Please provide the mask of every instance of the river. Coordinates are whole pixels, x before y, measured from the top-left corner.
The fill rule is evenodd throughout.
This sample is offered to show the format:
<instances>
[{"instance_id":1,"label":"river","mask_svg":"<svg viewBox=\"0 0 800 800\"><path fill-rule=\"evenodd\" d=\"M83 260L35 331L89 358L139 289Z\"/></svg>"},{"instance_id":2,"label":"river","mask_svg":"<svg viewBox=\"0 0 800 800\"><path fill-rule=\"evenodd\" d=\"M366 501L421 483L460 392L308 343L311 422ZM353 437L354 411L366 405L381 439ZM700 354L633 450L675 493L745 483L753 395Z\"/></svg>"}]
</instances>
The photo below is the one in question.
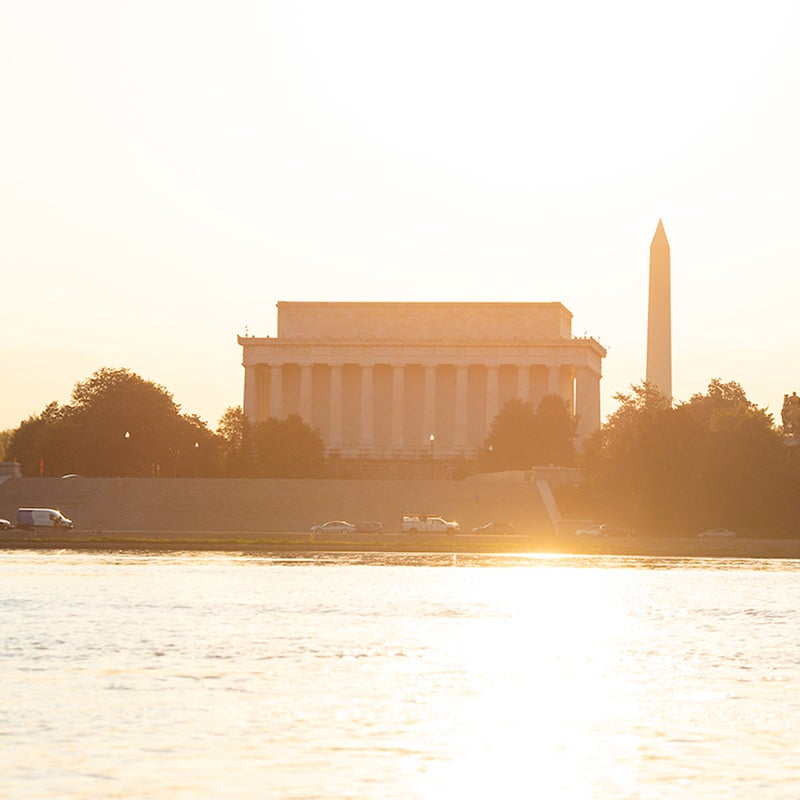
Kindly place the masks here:
<instances>
[{"instance_id":1,"label":"river","mask_svg":"<svg viewBox=\"0 0 800 800\"><path fill-rule=\"evenodd\" d=\"M0 598L0 796L19 798L487 798L800 798L800 561L630 558L605 556L348 554L116 553L1 551L2 591Z\"/></svg>"}]
</instances>

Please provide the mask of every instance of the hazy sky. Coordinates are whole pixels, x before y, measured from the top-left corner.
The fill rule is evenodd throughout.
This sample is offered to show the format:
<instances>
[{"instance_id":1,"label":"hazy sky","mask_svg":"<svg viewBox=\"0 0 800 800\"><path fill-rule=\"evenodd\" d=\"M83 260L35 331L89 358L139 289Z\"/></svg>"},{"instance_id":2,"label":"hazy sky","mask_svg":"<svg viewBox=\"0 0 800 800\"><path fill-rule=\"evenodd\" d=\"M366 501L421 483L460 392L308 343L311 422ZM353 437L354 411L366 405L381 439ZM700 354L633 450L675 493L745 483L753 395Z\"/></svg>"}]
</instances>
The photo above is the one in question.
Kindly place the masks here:
<instances>
[{"instance_id":1,"label":"hazy sky","mask_svg":"<svg viewBox=\"0 0 800 800\"><path fill-rule=\"evenodd\" d=\"M214 428L225 407L242 403L243 372L236 334L275 335L277 300L560 301L574 313L573 333L596 336L609 350L603 377L603 416L614 410L613 394L644 378L649 244L662 217L672 251L673 391L683 401L716 377L740 382L752 400L778 414L783 393L799 390L800 212L800 3L708 2L469 0L264 0L245 2L35 0L0 4L0 271L2 294L0 429L14 426L52 401L67 402L73 385L101 367L127 367L169 389L185 412L197 413Z\"/></svg>"}]
</instances>

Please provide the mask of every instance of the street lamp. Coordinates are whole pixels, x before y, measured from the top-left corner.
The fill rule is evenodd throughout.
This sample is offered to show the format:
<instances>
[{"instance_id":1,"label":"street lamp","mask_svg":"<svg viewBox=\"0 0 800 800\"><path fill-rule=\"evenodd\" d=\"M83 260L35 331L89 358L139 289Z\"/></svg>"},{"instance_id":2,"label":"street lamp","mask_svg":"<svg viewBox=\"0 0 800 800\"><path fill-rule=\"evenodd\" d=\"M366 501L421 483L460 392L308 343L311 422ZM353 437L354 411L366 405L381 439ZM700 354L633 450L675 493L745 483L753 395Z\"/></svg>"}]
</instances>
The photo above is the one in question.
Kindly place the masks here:
<instances>
[{"instance_id":1,"label":"street lamp","mask_svg":"<svg viewBox=\"0 0 800 800\"><path fill-rule=\"evenodd\" d=\"M435 436L432 432L429 436L430 449L431 471L431 478L434 479L434 462L433 458L434 448Z\"/></svg>"},{"instance_id":2,"label":"street lamp","mask_svg":"<svg viewBox=\"0 0 800 800\"><path fill-rule=\"evenodd\" d=\"M199 476L198 454L199 450L199 442L195 441L194 444L194 451L195 455L194 457L195 473L195 477Z\"/></svg>"},{"instance_id":3,"label":"street lamp","mask_svg":"<svg viewBox=\"0 0 800 800\"><path fill-rule=\"evenodd\" d=\"M131 438L131 432L126 430L124 434L124 438L125 444L124 448L125 460L126 463L125 468L125 473L129 478L130 468L130 447L129 443Z\"/></svg>"}]
</instances>

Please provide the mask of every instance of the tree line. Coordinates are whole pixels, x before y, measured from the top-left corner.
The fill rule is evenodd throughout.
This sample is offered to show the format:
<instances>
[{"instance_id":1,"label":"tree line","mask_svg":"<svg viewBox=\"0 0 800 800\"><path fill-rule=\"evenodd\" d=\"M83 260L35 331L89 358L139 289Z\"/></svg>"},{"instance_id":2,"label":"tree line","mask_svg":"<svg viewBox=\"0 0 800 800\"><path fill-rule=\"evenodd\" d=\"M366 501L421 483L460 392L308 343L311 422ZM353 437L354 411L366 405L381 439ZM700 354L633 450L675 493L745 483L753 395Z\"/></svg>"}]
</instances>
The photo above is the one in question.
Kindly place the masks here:
<instances>
[{"instance_id":1,"label":"tree line","mask_svg":"<svg viewBox=\"0 0 800 800\"><path fill-rule=\"evenodd\" d=\"M499 411L467 472L521 470L542 465L577 466L582 481L557 491L563 514L616 522L645 533L686 534L712 527L726 527L748 535L793 535L800 515L800 450L794 437L786 436L767 411L750 402L740 384L713 379L706 392L692 396L688 402L673 402L648 383L633 385L628 392L615 395L618 407L577 452L575 440L577 421L562 398L548 394L536 405L513 398ZM125 369L104 368L76 384L68 404L52 403L11 430L0 432L0 458L19 461L24 475L148 476L177 477L324 477L326 467L325 446L319 434L296 415L251 425L240 407L227 408L214 432L196 415L184 414L166 389Z\"/></svg>"},{"instance_id":2,"label":"tree line","mask_svg":"<svg viewBox=\"0 0 800 800\"><path fill-rule=\"evenodd\" d=\"M712 528L727 528L747 536L791 536L800 532L800 440L786 434L769 413L750 401L739 383L712 379L706 392L694 394L687 402L674 403L647 382L631 386L629 392L614 395L619 407L576 451L574 445L576 420L560 397L544 397L538 407L512 399L497 416L477 460L484 466L495 469L523 469L547 464L578 467L579 481L555 490L563 516L613 522L644 534L691 535Z\"/></svg>"},{"instance_id":3,"label":"tree line","mask_svg":"<svg viewBox=\"0 0 800 800\"><path fill-rule=\"evenodd\" d=\"M325 445L318 431L310 427L296 414L280 420L273 418L251 425L240 406L227 408L213 432L199 416L183 413L171 394L163 387L126 369L103 368L74 386L69 404L61 405L54 402L13 429L0 433L0 458L20 462L25 476L57 476L74 473L86 476L177 477L322 477L325 473ZM488 471L524 469L539 463L572 464L575 456L574 441L576 423L562 398L552 395L544 397L538 406L511 399L496 417L471 469Z\"/></svg>"},{"instance_id":4,"label":"tree line","mask_svg":"<svg viewBox=\"0 0 800 800\"><path fill-rule=\"evenodd\" d=\"M295 415L283 420L273 419L251 426L240 407L227 408L215 433L196 415L182 413L170 391L126 369L103 368L74 386L69 404L61 405L54 402L0 437L3 459L20 462L23 476L57 476L74 473L86 476L177 477L308 477L321 475L324 467L324 444L320 436Z\"/></svg>"},{"instance_id":5,"label":"tree line","mask_svg":"<svg viewBox=\"0 0 800 800\"><path fill-rule=\"evenodd\" d=\"M620 406L585 443L581 457L584 481L578 488L561 492L560 499L569 510L587 513L595 519L616 521L644 533L679 535L694 534L710 528L727 528L746 536L795 536L800 528L800 449L794 437L786 437L767 411L750 402L740 384L713 379L706 392L693 395L688 402L673 403L649 383L633 385L629 392L615 395Z\"/></svg>"}]
</instances>

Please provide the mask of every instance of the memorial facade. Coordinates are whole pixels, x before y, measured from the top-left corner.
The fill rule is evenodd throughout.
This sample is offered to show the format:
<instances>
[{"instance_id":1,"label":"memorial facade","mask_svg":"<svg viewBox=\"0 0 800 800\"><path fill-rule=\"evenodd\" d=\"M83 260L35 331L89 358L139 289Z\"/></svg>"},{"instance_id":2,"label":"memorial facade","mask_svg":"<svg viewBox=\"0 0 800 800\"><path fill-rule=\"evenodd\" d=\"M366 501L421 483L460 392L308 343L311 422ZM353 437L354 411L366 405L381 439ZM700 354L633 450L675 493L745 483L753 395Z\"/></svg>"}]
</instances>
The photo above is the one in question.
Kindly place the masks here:
<instances>
[{"instance_id":1,"label":"memorial facade","mask_svg":"<svg viewBox=\"0 0 800 800\"><path fill-rule=\"evenodd\" d=\"M594 338L575 338L571 332L572 315L561 303L278 302L277 337L239 336L245 372L243 409L251 423L298 413L308 425L319 430L329 452L347 458L472 457L487 435L494 417L513 396L537 404L545 394L560 394L577 417L579 442L600 425L600 381L605 350Z\"/></svg>"}]
</instances>

